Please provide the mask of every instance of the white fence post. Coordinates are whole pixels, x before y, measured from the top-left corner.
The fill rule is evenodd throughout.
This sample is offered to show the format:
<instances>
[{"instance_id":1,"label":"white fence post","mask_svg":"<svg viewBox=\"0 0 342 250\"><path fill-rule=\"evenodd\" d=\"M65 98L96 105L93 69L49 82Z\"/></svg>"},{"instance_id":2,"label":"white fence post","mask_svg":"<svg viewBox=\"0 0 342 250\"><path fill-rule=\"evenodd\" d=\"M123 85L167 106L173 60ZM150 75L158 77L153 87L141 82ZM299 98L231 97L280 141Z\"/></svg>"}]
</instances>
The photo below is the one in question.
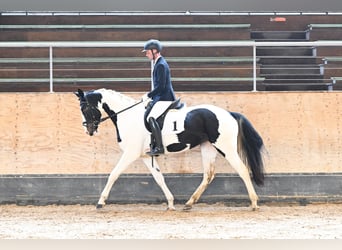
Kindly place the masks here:
<instances>
[{"instance_id":1,"label":"white fence post","mask_svg":"<svg viewBox=\"0 0 342 250\"><path fill-rule=\"evenodd\" d=\"M257 85L256 76L257 78L256 73L256 46L254 43L253 48L253 92L257 91L257 88L256 83Z\"/></svg>"},{"instance_id":2,"label":"white fence post","mask_svg":"<svg viewBox=\"0 0 342 250\"><path fill-rule=\"evenodd\" d=\"M53 93L53 48L51 44L49 47L49 77L50 89L50 93Z\"/></svg>"}]
</instances>

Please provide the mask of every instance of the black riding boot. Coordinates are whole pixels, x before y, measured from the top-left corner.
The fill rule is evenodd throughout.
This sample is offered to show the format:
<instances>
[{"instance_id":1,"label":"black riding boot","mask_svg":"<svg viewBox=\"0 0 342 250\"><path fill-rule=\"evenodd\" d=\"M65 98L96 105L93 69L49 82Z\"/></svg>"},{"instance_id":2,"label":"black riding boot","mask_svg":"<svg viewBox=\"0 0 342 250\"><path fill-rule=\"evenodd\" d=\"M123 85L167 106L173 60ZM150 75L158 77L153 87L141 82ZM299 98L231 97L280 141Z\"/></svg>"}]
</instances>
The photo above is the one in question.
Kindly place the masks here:
<instances>
[{"instance_id":1,"label":"black riding boot","mask_svg":"<svg viewBox=\"0 0 342 250\"><path fill-rule=\"evenodd\" d=\"M162 154L164 154L164 148L162 142L162 138L161 131L159 125L153 117L150 117L149 120L149 124L152 132L151 139L151 148L150 152L147 152L145 153L151 156L156 156ZM152 140L153 138L154 140ZM154 141L154 143L152 142Z\"/></svg>"}]
</instances>

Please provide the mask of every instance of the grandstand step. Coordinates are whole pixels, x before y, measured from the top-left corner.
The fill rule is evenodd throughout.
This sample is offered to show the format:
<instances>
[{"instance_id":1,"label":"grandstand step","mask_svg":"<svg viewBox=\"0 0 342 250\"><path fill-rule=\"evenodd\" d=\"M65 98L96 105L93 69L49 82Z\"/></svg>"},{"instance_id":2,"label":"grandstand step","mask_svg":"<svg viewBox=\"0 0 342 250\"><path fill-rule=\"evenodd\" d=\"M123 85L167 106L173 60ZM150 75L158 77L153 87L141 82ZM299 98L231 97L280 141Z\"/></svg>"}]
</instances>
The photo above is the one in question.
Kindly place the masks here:
<instances>
[{"instance_id":1,"label":"grandstand step","mask_svg":"<svg viewBox=\"0 0 342 250\"><path fill-rule=\"evenodd\" d=\"M312 47L299 47L301 46L289 47L291 46L285 47L280 46L278 47L257 47L256 52L257 56L315 56L315 49Z\"/></svg>"},{"instance_id":2,"label":"grandstand step","mask_svg":"<svg viewBox=\"0 0 342 250\"><path fill-rule=\"evenodd\" d=\"M342 56L327 56L322 59L325 65L326 64L337 64L335 63L339 64L342 63Z\"/></svg>"},{"instance_id":3,"label":"grandstand step","mask_svg":"<svg viewBox=\"0 0 342 250\"><path fill-rule=\"evenodd\" d=\"M297 75L295 74L271 74L269 75L265 75L263 76L267 79L301 79L316 80L320 80L324 79L324 76L321 74L306 74L308 75L302 74Z\"/></svg>"},{"instance_id":4,"label":"grandstand step","mask_svg":"<svg viewBox=\"0 0 342 250\"><path fill-rule=\"evenodd\" d=\"M340 83L341 85L342 81L342 77L336 76L332 77L331 76L331 80L333 84L335 84Z\"/></svg>"},{"instance_id":5,"label":"grandstand step","mask_svg":"<svg viewBox=\"0 0 342 250\"><path fill-rule=\"evenodd\" d=\"M303 31L251 31L251 39L256 40L263 40L261 41L270 40L298 40L296 41L300 40L305 41L307 38L307 32Z\"/></svg>"},{"instance_id":6,"label":"grandstand step","mask_svg":"<svg viewBox=\"0 0 342 250\"><path fill-rule=\"evenodd\" d=\"M262 57L258 57L258 63L263 64L261 65L274 64L312 64L323 63L322 58L318 57L308 56L260 56Z\"/></svg>"},{"instance_id":7,"label":"grandstand step","mask_svg":"<svg viewBox=\"0 0 342 250\"><path fill-rule=\"evenodd\" d=\"M318 65L268 65L264 66L263 64L260 69L260 74L263 75L278 74L289 75L293 74L298 75L320 75L321 73L321 67Z\"/></svg>"},{"instance_id":8,"label":"grandstand step","mask_svg":"<svg viewBox=\"0 0 342 250\"><path fill-rule=\"evenodd\" d=\"M265 90L282 91L293 91L316 90L332 90L332 81L328 79L325 79L323 75L317 74L306 75L300 74L301 75L295 74L273 74L269 75L263 75L264 79L263 84Z\"/></svg>"},{"instance_id":9,"label":"grandstand step","mask_svg":"<svg viewBox=\"0 0 342 250\"><path fill-rule=\"evenodd\" d=\"M140 58L148 62L148 60L142 52L141 54L141 48L131 47L117 47L107 48L103 47L91 48L74 48L54 48L53 52L54 58L69 58L92 57L96 58L103 57L125 57ZM231 46L215 47L207 47L204 51L202 47L191 47L185 46L183 47L168 47L163 50L163 55L166 57L216 57L252 57L253 49L250 47L245 46L241 47L234 47L234 50ZM9 49L4 47L0 47L0 58L49 58L49 50L46 48L13 48ZM240 42L240 40L234 40L234 42ZM84 41L88 43L92 41Z\"/></svg>"},{"instance_id":10,"label":"grandstand step","mask_svg":"<svg viewBox=\"0 0 342 250\"><path fill-rule=\"evenodd\" d=\"M54 70L53 73L54 77L61 78L61 77L86 78L96 77L103 78L110 78L114 77L119 78L130 78L133 76L137 78L140 77L149 77L150 73L150 69L142 69L136 68L138 69L71 69L67 71L63 69L61 70ZM252 69L244 70L246 69L236 69L232 68L222 69L208 69L204 70L199 68L194 68L190 69L186 68L182 68L180 69L173 69L172 75L172 79L176 79L180 77L196 77L200 78L215 77L248 77L253 75ZM21 71L13 70L4 70L0 69L0 78L13 78L17 77L21 78L42 77L49 77L49 70L19 70Z\"/></svg>"},{"instance_id":11,"label":"grandstand step","mask_svg":"<svg viewBox=\"0 0 342 250\"><path fill-rule=\"evenodd\" d=\"M329 79L324 78L318 79L296 79L295 78L291 79L268 79L264 78L266 79L262 82L265 84L272 84L277 85L275 84L284 85L282 84L289 85L295 84L304 85L310 84L315 85L328 84L332 84L332 81Z\"/></svg>"},{"instance_id":12,"label":"grandstand step","mask_svg":"<svg viewBox=\"0 0 342 250\"><path fill-rule=\"evenodd\" d=\"M309 36L310 40L339 40L341 39L342 31L341 26L342 28L342 23L323 23L319 24L318 23L314 24L310 24L308 25L309 31Z\"/></svg>"},{"instance_id":13,"label":"grandstand step","mask_svg":"<svg viewBox=\"0 0 342 250\"><path fill-rule=\"evenodd\" d=\"M161 29L151 29L147 30L143 29L114 29L100 30L96 29L58 30L10 30L1 30L0 41L145 41L153 37L158 37L159 40L166 41L203 41L204 37L208 40L250 40L250 34L249 29L222 30L222 28L214 29L209 28L197 29L189 28L170 30L163 28Z\"/></svg>"},{"instance_id":14,"label":"grandstand step","mask_svg":"<svg viewBox=\"0 0 342 250\"><path fill-rule=\"evenodd\" d=\"M134 63L138 62L149 63L145 57L53 57L53 63ZM168 62L201 63L217 63L221 64L226 63L249 63L253 62L253 57L249 56L250 57L246 57L240 56L242 57L168 57L166 58ZM13 58L0 58L0 63L8 64L23 63L49 63L49 58L17 58L11 57Z\"/></svg>"},{"instance_id":15,"label":"grandstand step","mask_svg":"<svg viewBox=\"0 0 342 250\"><path fill-rule=\"evenodd\" d=\"M328 83L304 83L306 84L300 83L287 83L289 84L281 83L283 84L275 83L264 83L263 86L266 91L308 91L312 90L319 91L323 91L332 90L332 84Z\"/></svg>"},{"instance_id":16,"label":"grandstand step","mask_svg":"<svg viewBox=\"0 0 342 250\"><path fill-rule=\"evenodd\" d=\"M58 29L246 29L250 28L250 24L218 24L212 23L214 24L101 24L54 24L56 25L50 24L45 24L40 25L30 24L20 24L0 25L0 29L4 30L21 29L43 29L47 30Z\"/></svg>"},{"instance_id":17,"label":"grandstand step","mask_svg":"<svg viewBox=\"0 0 342 250\"><path fill-rule=\"evenodd\" d=\"M135 82L150 82L151 79L147 77L143 78L86 78L79 78L68 77L64 78L53 78L53 82L130 82L128 81ZM171 80L176 82L181 81L192 82L190 81L207 82L211 81L216 82L225 82L248 81L253 81L253 77L173 77ZM24 82L49 82L50 78L0 78L0 83L8 83L15 82L13 83ZM256 78L257 81L262 81L266 78L260 77Z\"/></svg>"},{"instance_id":18,"label":"grandstand step","mask_svg":"<svg viewBox=\"0 0 342 250\"><path fill-rule=\"evenodd\" d=\"M257 48L257 57L259 58L260 68L260 76L266 77L263 84L265 90L285 91L302 90L327 90L328 88L324 82L323 77L323 67L319 66L322 64L322 59L316 56L317 53L316 48L309 46L297 47L299 46L283 46L279 47L275 46ZM309 40L309 33L306 31L267 31L263 32L256 32L251 34L252 38L261 41L289 41L293 42Z\"/></svg>"}]
</instances>

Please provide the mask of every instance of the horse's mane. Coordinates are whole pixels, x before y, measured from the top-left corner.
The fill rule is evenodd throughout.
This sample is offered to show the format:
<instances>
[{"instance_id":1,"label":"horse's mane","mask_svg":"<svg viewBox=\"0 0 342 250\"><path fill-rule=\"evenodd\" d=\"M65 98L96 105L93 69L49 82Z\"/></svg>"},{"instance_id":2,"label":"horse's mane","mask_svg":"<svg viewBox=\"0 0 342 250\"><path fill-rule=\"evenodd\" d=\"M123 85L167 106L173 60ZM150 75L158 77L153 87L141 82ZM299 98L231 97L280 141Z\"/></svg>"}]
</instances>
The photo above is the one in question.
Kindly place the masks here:
<instances>
[{"instance_id":1,"label":"horse's mane","mask_svg":"<svg viewBox=\"0 0 342 250\"><path fill-rule=\"evenodd\" d=\"M102 89L95 90L97 91L95 92L100 92L102 94L106 94L119 97L122 102L134 102L135 100L133 98L116 91L115 90L102 88Z\"/></svg>"}]
</instances>

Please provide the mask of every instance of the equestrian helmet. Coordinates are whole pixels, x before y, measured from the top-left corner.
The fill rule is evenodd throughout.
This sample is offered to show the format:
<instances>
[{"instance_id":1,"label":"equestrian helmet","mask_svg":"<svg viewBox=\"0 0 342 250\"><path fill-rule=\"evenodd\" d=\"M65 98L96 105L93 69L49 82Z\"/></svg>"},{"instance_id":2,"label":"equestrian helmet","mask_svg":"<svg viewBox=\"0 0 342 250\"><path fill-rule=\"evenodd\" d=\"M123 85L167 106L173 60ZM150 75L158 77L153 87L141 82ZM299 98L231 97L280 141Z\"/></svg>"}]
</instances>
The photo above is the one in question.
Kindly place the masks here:
<instances>
[{"instance_id":1,"label":"equestrian helmet","mask_svg":"<svg viewBox=\"0 0 342 250\"><path fill-rule=\"evenodd\" d=\"M162 48L162 46L159 40L151 39L149 40L145 43L144 47L145 48L141 51L144 52L148 50L156 49L159 52L161 52Z\"/></svg>"}]
</instances>

